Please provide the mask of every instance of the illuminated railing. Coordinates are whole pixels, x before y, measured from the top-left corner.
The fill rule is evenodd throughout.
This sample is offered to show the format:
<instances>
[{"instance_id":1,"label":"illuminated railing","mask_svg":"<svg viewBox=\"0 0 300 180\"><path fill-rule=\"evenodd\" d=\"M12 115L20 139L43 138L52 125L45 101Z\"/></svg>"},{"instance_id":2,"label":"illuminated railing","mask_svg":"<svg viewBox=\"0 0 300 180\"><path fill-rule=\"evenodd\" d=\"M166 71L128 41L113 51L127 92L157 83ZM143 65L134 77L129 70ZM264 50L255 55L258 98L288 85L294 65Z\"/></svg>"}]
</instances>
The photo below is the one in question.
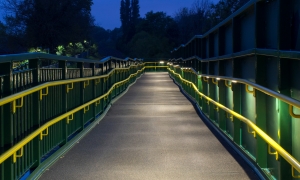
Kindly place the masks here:
<instances>
[{"instance_id":1,"label":"illuminated railing","mask_svg":"<svg viewBox=\"0 0 300 180\"><path fill-rule=\"evenodd\" d=\"M43 137L49 135L49 128L55 124L64 120L66 120L66 124L70 124L73 119L74 121L74 114L79 111L83 110L85 114L89 110L91 105L95 105L95 106L99 105L101 100L105 100L109 98L107 97L112 94L118 88L126 84L128 84L131 79L139 75L143 72L144 68L140 69L136 73L132 74L126 79L122 81L115 83L106 93L99 97L74 109L55 118L51 120L36 130L24 139L15 145L10 149L6 152L0 156L0 164L2 163L10 157L13 156L13 162L16 163L17 159L23 156L24 146L37 137L41 140L43 140ZM86 82L85 86L89 86L88 82L92 80L96 82L100 79L106 79L113 73L122 71L126 70L128 71L130 69L116 69L107 75L103 76L89 78L85 78L72 80L68 80L60 82L50 82L34 88L30 89L25 92L14 95L12 97L8 97L0 101L0 106L9 103L13 103L13 109L18 108L22 108L22 102L20 106L14 104L17 99L22 99L26 96L30 94L35 92L40 91L40 100L42 100L42 97L48 95L42 93L43 89L46 89L46 93L48 88L47 87L60 85L65 84L72 84L76 82ZM68 87L66 90L67 92L72 89ZM20 152L20 154L16 153Z\"/></svg>"},{"instance_id":2,"label":"illuminated railing","mask_svg":"<svg viewBox=\"0 0 300 180\"><path fill-rule=\"evenodd\" d=\"M126 68L115 68L104 75L54 81L44 83L6 97L0 99L0 107L11 106L11 116L17 116L22 115L27 106L33 106L29 104L36 100L40 104L46 104L46 108L40 109L36 113L32 118L39 117L39 114L50 113L46 111L57 111L56 107L48 109L50 103L51 106L60 106L60 98L67 99L67 111L63 113L56 115L52 118L42 122L40 122L40 126L33 130L14 145L0 154L0 162L1 180L20 178L29 169L33 170L38 167L45 155L57 148L62 146L78 133L95 120L108 106L112 99L116 97L128 88L129 84L133 83L143 72L152 72L163 71L167 72L168 67L161 63L156 66L149 63L139 63ZM22 168L16 168L25 162L28 163ZM78 101L82 96L86 97L84 101ZM31 154L37 154L40 156L31 156ZM50 73L55 72L51 69ZM149 67L144 65L150 64ZM53 139L55 139L53 144Z\"/></svg>"},{"instance_id":3,"label":"illuminated railing","mask_svg":"<svg viewBox=\"0 0 300 180\"><path fill-rule=\"evenodd\" d=\"M226 118L232 121L236 118L242 122L247 126L247 132L253 135L254 139L258 136L260 137L268 144L267 151L270 155L275 155L275 159L279 161L279 156L285 159L291 166L291 177L296 178L300 178L300 175L296 175L295 169L300 173L300 165L299 161L283 148L273 139L265 132L249 119L211 98L207 95L200 91L198 85L198 79L204 82L209 84L211 83L217 86L221 84L218 83L223 83L226 87L231 89L234 84L245 84L245 92L252 94L255 98L257 90L267 95L271 96L289 104L289 111L291 116L295 118L300 118L299 115L294 114L293 107L300 108L300 102L276 92L254 83L243 79L237 78L233 78L221 76L199 74L192 68L181 67L177 65L173 65L169 62L170 68L168 68L170 74L174 80L178 82L189 95L195 99L200 107L199 99L205 104L211 104L215 107L207 111L218 111L223 110L226 114ZM192 73L194 78L192 78L186 74ZM182 77L182 75L186 75L189 80ZM228 135L224 129L219 128L226 134ZM241 149L245 148L238 144ZM218 128L219 124L214 122ZM248 88L251 86L252 90ZM263 151L258 153L264 153ZM250 158L254 158L251 155ZM211 80L209 83L209 78ZM230 81L232 83L227 83ZM271 151L274 149L274 152Z\"/></svg>"}]
</instances>

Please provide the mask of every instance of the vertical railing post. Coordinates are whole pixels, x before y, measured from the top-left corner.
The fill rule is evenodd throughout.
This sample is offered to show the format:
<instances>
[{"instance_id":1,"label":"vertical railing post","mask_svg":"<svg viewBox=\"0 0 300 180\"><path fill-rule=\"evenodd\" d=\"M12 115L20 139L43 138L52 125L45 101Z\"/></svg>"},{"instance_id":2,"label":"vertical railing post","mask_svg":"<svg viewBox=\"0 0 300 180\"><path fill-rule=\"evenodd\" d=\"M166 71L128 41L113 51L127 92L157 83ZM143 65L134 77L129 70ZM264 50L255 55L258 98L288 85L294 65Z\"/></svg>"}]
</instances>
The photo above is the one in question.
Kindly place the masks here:
<instances>
[{"instance_id":1,"label":"vertical railing post","mask_svg":"<svg viewBox=\"0 0 300 180\"><path fill-rule=\"evenodd\" d=\"M33 93L32 105L36 111L34 111L33 118L33 126L38 127L40 127L41 115L40 117L41 111L42 111L40 101L39 94L40 93L37 92ZM42 62L38 59L34 59L29 61L29 69L32 69L33 81L33 86L35 86L39 84L40 82L40 62ZM41 161L41 146L39 138L35 138L33 141L33 147L34 145L33 152L33 158L35 161L35 165L34 163L33 168L37 167L40 165Z\"/></svg>"},{"instance_id":2,"label":"vertical railing post","mask_svg":"<svg viewBox=\"0 0 300 180\"><path fill-rule=\"evenodd\" d=\"M225 81L224 80L220 80L218 81L219 91L219 103L223 105L227 104L226 103L226 88L227 88L225 84ZM226 112L220 109L219 110L219 127L224 131L226 131L226 121L227 119Z\"/></svg>"},{"instance_id":3,"label":"vertical railing post","mask_svg":"<svg viewBox=\"0 0 300 180\"><path fill-rule=\"evenodd\" d=\"M208 113L209 112L208 110L209 104L208 100L207 100L204 98L202 98L202 110L204 113ZM201 81L203 82L202 84L203 90L203 94L207 96L208 96L209 91L208 93L208 91L209 81L207 78L207 81L203 81L205 80Z\"/></svg>"},{"instance_id":4,"label":"vertical railing post","mask_svg":"<svg viewBox=\"0 0 300 180\"><path fill-rule=\"evenodd\" d=\"M242 85L238 83L234 83L232 84L233 98L233 111L235 111L237 113L241 114L241 87ZM236 144L241 145L241 127L242 125L240 120L235 118L234 119L233 121L234 125L233 139Z\"/></svg>"},{"instance_id":5,"label":"vertical railing post","mask_svg":"<svg viewBox=\"0 0 300 180\"><path fill-rule=\"evenodd\" d=\"M270 108L273 106L268 106L268 102L267 101L268 95L260 91L255 90L255 94L256 98L255 100L256 104L256 124L260 129L269 134L267 130L267 111L272 111ZM257 142L256 140L257 145L256 150L256 161L260 168L268 168L268 158L267 160L268 154L268 146L265 142L260 136L256 136ZM267 81L266 79L267 75L266 71L267 67L267 63L265 57L260 56L256 56L256 83L263 86L267 87Z\"/></svg>"},{"instance_id":6,"label":"vertical railing post","mask_svg":"<svg viewBox=\"0 0 300 180\"><path fill-rule=\"evenodd\" d=\"M208 81L209 79L208 83L209 81L209 97L214 100L216 101L216 89L215 85L216 86L213 82L214 78L209 78ZM217 123L217 117L215 111L215 105L213 103L209 103L209 118Z\"/></svg>"},{"instance_id":7,"label":"vertical railing post","mask_svg":"<svg viewBox=\"0 0 300 180\"><path fill-rule=\"evenodd\" d=\"M62 109L63 107L62 112L65 113L66 113L68 108L68 104L67 101L68 103L66 88L67 90L67 85L62 85L62 92L61 90L63 100L62 101ZM59 68L63 69L62 70L62 80L66 80L67 78L67 62L65 61L59 61ZM63 128L62 127L63 131L63 135L64 139L63 144L67 143L68 133L68 125L66 122Z\"/></svg>"},{"instance_id":8,"label":"vertical railing post","mask_svg":"<svg viewBox=\"0 0 300 180\"><path fill-rule=\"evenodd\" d=\"M202 76L198 76L198 80L197 78L198 84L198 88L199 92L203 93L203 85ZM203 97L200 97L198 94L198 103L201 108L203 108Z\"/></svg>"},{"instance_id":9,"label":"vertical railing post","mask_svg":"<svg viewBox=\"0 0 300 180\"><path fill-rule=\"evenodd\" d=\"M105 78L103 78L101 79L100 90L100 95L103 95L104 82ZM104 107L103 104L104 104L104 100L102 98L100 101L100 112L102 112ZM100 63L102 64L99 64L99 68L101 69L101 75L103 75L104 67L104 63Z\"/></svg>"},{"instance_id":10,"label":"vertical railing post","mask_svg":"<svg viewBox=\"0 0 300 180\"><path fill-rule=\"evenodd\" d=\"M103 75L103 63L100 63L98 66L99 69L102 69L100 70L101 72L97 75Z\"/></svg>"},{"instance_id":11,"label":"vertical railing post","mask_svg":"<svg viewBox=\"0 0 300 180\"><path fill-rule=\"evenodd\" d=\"M278 99L279 103L279 140L281 147L285 149L288 153L292 154L292 122L293 118L290 116L289 111L289 105L286 103ZM279 75L279 88L280 94L282 94L286 96L291 97L291 82L292 76L291 69L292 63L287 59L280 59L280 65L279 63L280 68ZM285 160L283 158L279 158L280 166L279 179L290 179L291 177L291 167L289 163Z\"/></svg>"},{"instance_id":12,"label":"vertical railing post","mask_svg":"<svg viewBox=\"0 0 300 180\"><path fill-rule=\"evenodd\" d=\"M81 81L83 82L80 82L80 105L84 104L85 101L84 92L85 91L84 86L85 81ZM80 70L80 78L83 78L84 76L84 63L82 62L78 62L77 64L77 68L81 69ZM78 112L79 116L81 120L80 123L81 121L81 128L80 130L84 129L84 127L85 117L83 112L82 110Z\"/></svg>"},{"instance_id":13,"label":"vertical railing post","mask_svg":"<svg viewBox=\"0 0 300 180\"><path fill-rule=\"evenodd\" d=\"M95 80L92 80L90 83L92 87L93 100L94 99L97 97L96 92L96 85ZM92 110L93 116L94 121L96 118L97 112L96 108L97 108L95 104L96 103L92 104L90 108ZM94 63L90 63L90 68L92 68L92 76L96 76L95 75L96 64Z\"/></svg>"}]
</instances>

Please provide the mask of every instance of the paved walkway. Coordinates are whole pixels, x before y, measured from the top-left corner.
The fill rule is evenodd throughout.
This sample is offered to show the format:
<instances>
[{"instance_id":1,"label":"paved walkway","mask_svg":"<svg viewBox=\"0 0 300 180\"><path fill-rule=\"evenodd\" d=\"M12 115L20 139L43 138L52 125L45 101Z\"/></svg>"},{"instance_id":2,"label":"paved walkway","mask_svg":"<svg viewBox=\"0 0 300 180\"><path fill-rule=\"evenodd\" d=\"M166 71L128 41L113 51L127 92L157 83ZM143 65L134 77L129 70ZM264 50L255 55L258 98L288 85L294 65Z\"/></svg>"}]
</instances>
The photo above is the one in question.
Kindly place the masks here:
<instances>
[{"instance_id":1,"label":"paved walkway","mask_svg":"<svg viewBox=\"0 0 300 180\"><path fill-rule=\"evenodd\" d=\"M114 104L104 119L63 157L47 170L40 178L42 180L51 180L55 179L66 180L80 180L85 179L94 180L98 179L105 180L153 180L157 179L166 180L184 180L191 179L198 180L203 179L207 180L226 179L230 180L257 179L249 168L243 169L236 160L222 145L205 125L195 111L192 105L181 93L178 88L169 77L167 73L146 73L131 87L127 93Z\"/></svg>"}]
</instances>

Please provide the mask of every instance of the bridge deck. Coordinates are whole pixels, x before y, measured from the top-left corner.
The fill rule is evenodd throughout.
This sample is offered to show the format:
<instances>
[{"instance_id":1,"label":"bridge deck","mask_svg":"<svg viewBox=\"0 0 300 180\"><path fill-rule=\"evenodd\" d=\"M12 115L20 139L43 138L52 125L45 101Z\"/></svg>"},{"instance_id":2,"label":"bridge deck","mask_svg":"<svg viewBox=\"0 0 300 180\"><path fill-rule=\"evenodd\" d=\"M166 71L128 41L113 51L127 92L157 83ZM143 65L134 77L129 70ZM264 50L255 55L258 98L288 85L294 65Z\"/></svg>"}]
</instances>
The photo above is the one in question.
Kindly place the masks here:
<instances>
[{"instance_id":1,"label":"bridge deck","mask_svg":"<svg viewBox=\"0 0 300 180\"><path fill-rule=\"evenodd\" d=\"M60 159L43 174L40 179L113 179L211 179L257 179L253 172L232 156L205 125L199 117L192 105L181 93L178 88L169 77L166 73L146 73L131 87L127 93L114 104L104 119L88 134L66 154Z\"/></svg>"}]
</instances>

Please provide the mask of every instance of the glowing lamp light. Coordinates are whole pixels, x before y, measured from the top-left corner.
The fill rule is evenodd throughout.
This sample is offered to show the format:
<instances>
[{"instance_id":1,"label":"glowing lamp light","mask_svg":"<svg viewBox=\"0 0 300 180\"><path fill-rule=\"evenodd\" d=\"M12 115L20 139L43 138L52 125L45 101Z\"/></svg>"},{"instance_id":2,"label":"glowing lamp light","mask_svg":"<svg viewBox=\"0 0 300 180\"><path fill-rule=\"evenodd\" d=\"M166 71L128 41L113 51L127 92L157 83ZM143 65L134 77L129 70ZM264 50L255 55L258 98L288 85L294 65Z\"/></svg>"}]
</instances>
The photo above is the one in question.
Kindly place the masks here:
<instances>
[{"instance_id":1,"label":"glowing lamp light","mask_svg":"<svg viewBox=\"0 0 300 180\"><path fill-rule=\"evenodd\" d=\"M215 78L218 80L220 80L220 78Z\"/></svg>"},{"instance_id":2,"label":"glowing lamp light","mask_svg":"<svg viewBox=\"0 0 300 180\"><path fill-rule=\"evenodd\" d=\"M232 83L237 83L237 81L232 81Z\"/></svg>"},{"instance_id":3,"label":"glowing lamp light","mask_svg":"<svg viewBox=\"0 0 300 180\"><path fill-rule=\"evenodd\" d=\"M165 62L163 61L158 62L161 64L162 64Z\"/></svg>"}]
</instances>

